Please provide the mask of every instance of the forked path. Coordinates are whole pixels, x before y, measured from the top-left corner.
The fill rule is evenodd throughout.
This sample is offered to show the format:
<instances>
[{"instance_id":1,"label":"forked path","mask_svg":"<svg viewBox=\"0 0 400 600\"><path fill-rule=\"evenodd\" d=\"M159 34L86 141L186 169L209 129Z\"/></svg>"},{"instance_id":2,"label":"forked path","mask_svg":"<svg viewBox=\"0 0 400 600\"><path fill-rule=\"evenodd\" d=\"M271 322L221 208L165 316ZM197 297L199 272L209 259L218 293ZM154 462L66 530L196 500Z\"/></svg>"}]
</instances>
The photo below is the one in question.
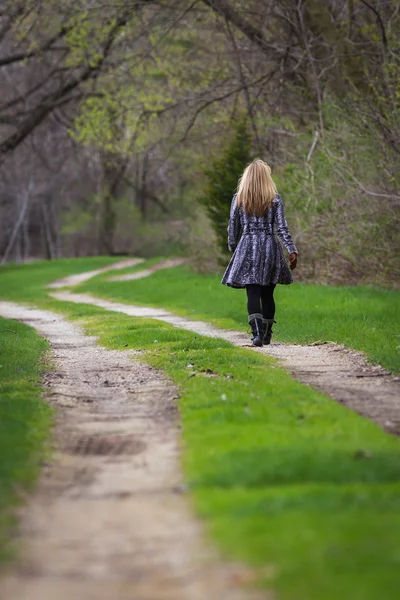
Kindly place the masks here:
<instances>
[{"instance_id":1,"label":"forked path","mask_svg":"<svg viewBox=\"0 0 400 600\"><path fill-rule=\"evenodd\" d=\"M73 286L81 284L98 275L109 271L120 270L131 267L134 267L145 261L139 258L134 258L132 259L126 259L98 269L68 276L52 283L47 286L51 289L56 289L68 286Z\"/></svg>"},{"instance_id":2,"label":"forked path","mask_svg":"<svg viewBox=\"0 0 400 600\"><path fill-rule=\"evenodd\" d=\"M159 372L137 360L127 352L105 350L95 340L57 314L0 302L0 314L7 318L22 320L50 341L55 368L47 378L47 396L57 410L54 437L54 461L43 470L37 490L22 511L19 539L20 557L16 565L0 578L0 600L222 600L260 600L272 596L243 587L254 575L239 565L225 565L204 542L199 525L182 493L182 481L179 466L179 432L176 403L177 391L173 384Z\"/></svg>"}]
</instances>

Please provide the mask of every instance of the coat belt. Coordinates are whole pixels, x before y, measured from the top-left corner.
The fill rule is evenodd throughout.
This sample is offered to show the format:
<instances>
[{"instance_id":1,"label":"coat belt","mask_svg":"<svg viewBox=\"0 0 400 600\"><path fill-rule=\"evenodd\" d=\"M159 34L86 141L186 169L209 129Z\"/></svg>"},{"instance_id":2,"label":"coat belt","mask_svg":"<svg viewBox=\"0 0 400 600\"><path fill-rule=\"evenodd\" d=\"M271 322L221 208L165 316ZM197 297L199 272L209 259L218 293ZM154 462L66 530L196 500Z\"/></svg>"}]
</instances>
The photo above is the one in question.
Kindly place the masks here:
<instances>
[{"instance_id":1,"label":"coat belt","mask_svg":"<svg viewBox=\"0 0 400 600\"><path fill-rule=\"evenodd\" d=\"M256 233L260 233L262 232L267 234L268 235L274 235L273 231L271 231L265 228L255 228L257 229L253 229L245 230L243 231L242 235L247 235Z\"/></svg>"}]
</instances>

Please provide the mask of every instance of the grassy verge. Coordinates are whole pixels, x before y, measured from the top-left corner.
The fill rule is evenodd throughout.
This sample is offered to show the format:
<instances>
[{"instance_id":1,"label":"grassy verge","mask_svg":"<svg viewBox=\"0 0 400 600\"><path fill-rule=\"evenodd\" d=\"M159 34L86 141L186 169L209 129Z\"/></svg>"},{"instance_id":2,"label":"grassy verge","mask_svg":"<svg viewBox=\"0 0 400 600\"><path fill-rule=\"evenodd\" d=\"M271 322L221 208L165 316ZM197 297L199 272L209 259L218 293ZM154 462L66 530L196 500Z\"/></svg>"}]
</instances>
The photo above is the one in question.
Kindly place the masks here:
<instances>
[{"instance_id":1,"label":"grassy verge","mask_svg":"<svg viewBox=\"0 0 400 600\"><path fill-rule=\"evenodd\" d=\"M136 319L86 306L64 304L65 310L91 334L98 336L101 344L114 349L139 349L144 351L143 360L165 371L179 386L181 396L179 402L183 434L183 463L190 494L210 533L228 558L244 561L254 566L262 586L275 588L280 600L338 600L373 600L377 597L397 600L400 577L400 440L389 436L372 423L351 412L319 393L296 382L269 358L244 349L234 348L223 340L200 337L153 320Z\"/></svg>"},{"instance_id":2,"label":"grassy verge","mask_svg":"<svg viewBox=\"0 0 400 600\"><path fill-rule=\"evenodd\" d=\"M49 432L50 424L51 410L41 398L40 377L43 366L43 360L48 344L29 327L17 322L0 318L0 347L0 560L9 558L11 549L8 542L10 530L13 524L13 518L10 509L18 500L18 492L32 485L38 475L40 462L43 455L45 442Z\"/></svg>"},{"instance_id":3,"label":"grassy verge","mask_svg":"<svg viewBox=\"0 0 400 600\"><path fill-rule=\"evenodd\" d=\"M27 264L12 264L0 267L0 276L1 280L0 293L0 299L8 300L18 302L33 302L44 301L48 298L45 286L54 281L69 275L81 273L107 266L119 260L118 257L91 257L89 258L64 259L49 261L40 261Z\"/></svg>"},{"instance_id":4,"label":"grassy verge","mask_svg":"<svg viewBox=\"0 0 400 600\"><path fill-rule=\"evenodd\" d=\"M296 284L289 286L278 286L276 291L277 321L274 331L278 340L305 344L320 341L334 341L366 353L370 360L381 364L394 372L400 372L400 295L398 291L376 289L365 287L333 287L304 284ZM150 278L121 282L106 282L105 277L100 276L78 287L75 291L88 291L98 296L118 301L162 307L193 318L204 319L224 328L246 328L245 291L233 290L220 285L220 276L197 275L183 266L154 273ZM140 268L146 268L145 262Z\"/></svg>"}]
</instances>

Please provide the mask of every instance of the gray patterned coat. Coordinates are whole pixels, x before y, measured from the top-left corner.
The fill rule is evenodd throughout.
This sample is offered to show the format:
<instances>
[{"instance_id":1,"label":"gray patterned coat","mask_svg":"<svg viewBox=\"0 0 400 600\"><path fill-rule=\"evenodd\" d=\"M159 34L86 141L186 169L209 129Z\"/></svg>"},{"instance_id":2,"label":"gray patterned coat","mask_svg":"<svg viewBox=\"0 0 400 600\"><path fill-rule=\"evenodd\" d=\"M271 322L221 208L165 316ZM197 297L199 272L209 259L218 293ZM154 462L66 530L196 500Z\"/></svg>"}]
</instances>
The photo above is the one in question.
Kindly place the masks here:
<instances>
[{"instance_id":1,"label":"gray patterned coat","mask_svg":"<svg viewBox=\"0 0 400 600\"><path fill-rule=\"evenodd\" d=\"M274 200L272 205L262 217L258 217L246 214L241 207L236 205L236 195L234 195L231 207L228 229L228 246L230 251L234 252L222 279L221 284L237 288L242 288L249 284L267 285L272 284L291 284L293 280L290 270L283 254L282 248L276 236L275 231L289 254L297 251L290 235L284 213L282 199L278 194Z\"/></svg>"}]
</instances>

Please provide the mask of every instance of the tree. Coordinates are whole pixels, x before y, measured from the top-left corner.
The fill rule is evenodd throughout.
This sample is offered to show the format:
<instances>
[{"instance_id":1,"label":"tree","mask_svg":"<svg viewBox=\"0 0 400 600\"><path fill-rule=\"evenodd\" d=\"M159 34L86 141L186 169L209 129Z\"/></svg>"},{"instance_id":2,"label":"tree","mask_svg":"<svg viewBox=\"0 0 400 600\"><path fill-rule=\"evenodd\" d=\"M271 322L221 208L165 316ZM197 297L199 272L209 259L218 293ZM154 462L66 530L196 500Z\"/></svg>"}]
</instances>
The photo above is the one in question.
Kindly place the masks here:
<instances>
[{"instance_id":1,"label":"tree","mask_svg":"<svg viewBox=\"0 0 400 600\"><path fill-rule=\"evenodd\" d=\"M199 209L195 202L206 184L212 207L203 201L218 233L219 245L225 253L225 231L231 197L246 159L235 169L226 154L237 115L246 114L254 153L267 156L288 208L302 256L301 276L328 281L375 282L379 272L389 281L398 281L398 266L394 261L399 219L400 81L398 1L392 0L293 0L248 0L174 0L168 3L157 0L2 0L0 13L0 253L5 261L36 257L133 251L156 246L145 241L153 226L164 232L179 230L179 246L184 247ZM217 255L209 230L196 222L196 228L204 233L211 256ZM227 193L218 213L219 185ZM211 166L210 139L219 163ZM315 265L310 275L304 270L307 263Z\"/></svg>"},{"instance_id":2,"label":"tree","mask_svg":"<svg viewBox=\"0 0 400 600\"><path fill-rule=\"evenodd\" d=\"M199 199L205 207L217 237L218 246L223 255L227 255L227 226L229 218L231 202L237 186L238 180L244 169L251 159L251 139L246 118L241 118L235 124L232 138L219 158L214 161L209 168L205 169L205 174L208 181L203 195Z\"/></svg>"}]
</instances>

